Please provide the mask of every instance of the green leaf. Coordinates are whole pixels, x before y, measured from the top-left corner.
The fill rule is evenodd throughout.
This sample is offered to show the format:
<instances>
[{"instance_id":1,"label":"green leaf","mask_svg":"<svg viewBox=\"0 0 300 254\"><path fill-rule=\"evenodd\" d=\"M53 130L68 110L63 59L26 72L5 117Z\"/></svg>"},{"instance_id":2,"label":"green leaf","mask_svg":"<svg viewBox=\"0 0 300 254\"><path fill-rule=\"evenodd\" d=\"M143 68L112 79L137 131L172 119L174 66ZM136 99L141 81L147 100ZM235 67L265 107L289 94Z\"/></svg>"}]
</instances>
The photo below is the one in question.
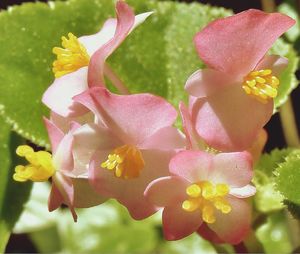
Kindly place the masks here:
<instances>
[{"instance_id":1,"label":"green leaf","mask_svg":"<svg viewBox=\"0 0 300 254\"><path fill-rule=\"evenodd\" d=\"M106 18L114 15L114 0L71 0L66 2L60 2L25 4L11 8L0 13L0 90L0 105L1 113L19 134L35 143L43 146L48 143L46 134L42 121L42 116L47 115L47 111L40 101L43 93L54 79L50 69L55 56L50 52L54 46L60 45L60 37L71 31L78 36L94 33L99 30ZM194 34L211 20L231 14L224 9L197 4L190 5L172 2L140 1L131 1L137 13L154 10L155 14L136 30L112 58L110 62L116 71L129 87L132 92L151 92L167 98L177 106L179 100L186 98L183 88L184 83L190 74L203 65L196 55L192 40ZM15 99L17 94L19 100Z\"/></svg>"},{"instance_id":2,"label":"green leaf","mask_svg":"<svg viewBox=\"0 0 300 254\"><path fill-rule=\"evenodd\" d=\"M295 219L300 220L300 205L298 205L294 203L287 200L284 200L284 203L287 207L290 213L292 214Z\"/></svg>"},{"instance_id":3,"label":"green leaf","mask_svg":"<svg viewBox=\"0 0 300 254\"><path fill-rule=\"evenodd\" d=\"M288 67L286 68L280 76L280 84L278 90L278 94L274 101L275 105L275 110L279 110L278 109L281 105L285 103L288 98L289 95L298 85L299 84L297 79L295 73L298 67L299 58L297 54L292 45L286 42L285 43L283 39L278 39L270 51L270 53L286 57L289 61Z\"/></svg>"},{"instance_id":4,"label":"green leaf","mask_svg":"<svg viewBox=\"0 0 300 254\"><path fill-rule=\"evenodd\" d=\"M284 197L276 190L275 185L275 176L273 172L277 168L279 164L285 160L285 157L292 153L295 150L291 149L284 149L280 150L275 148L270 154L263 154L255 167L255 175L253 181L257 189L257 192L254 198L256 209L261 212L266 213L273 211L282 209L284 206L282 202Z\"/></svg>"},{"instance_id":5,"label":"green leaf","mask_svg":"<svg viewBox=\"0 0 300 254\"><path fill-rule=\"evenodd\" d=\"M11 132L9 125L5 124L0 117L0 159L1 163L0 174L0 252L3 252L9 237L12 229L15 223L18 219L23 208L23 204L25 203L28 198L30 192L31 184L25 183L18 183L13 180L12 176L14 169L15 164L13 163L18 161L16 158L15 152L16 146L23 142L21 138L14 133Z\"/></svg>"},{"instance_id":6,"label":"green leaf","mask_svg":"<svg viewBox=\"0 0 300 254\"><path fill-rule=\"evenodd\" d=\"M285 162L280 163L277 169L276 170L276 186L277 188L284 197L286 199L290 202L291 202L297 205L300 205L300 187L299 189L300 183L300 150L296 150L290 154L286 157Z\"/></svg>"},{"instance_id":7,"label":"green leaf","mask_svg":"<svg viewBox=\"0 0 300 254\"><path fill-rule=\"evenodd\" d=\"M262 244L266 253L290 253L293 249L292 243L290 241L290 237L288 233L288 228L286 222L286 218L283 212L275 213L269 216L266 222L259 227L256 231L256 235L259 240Z\"/></svg>"}]
</instances>

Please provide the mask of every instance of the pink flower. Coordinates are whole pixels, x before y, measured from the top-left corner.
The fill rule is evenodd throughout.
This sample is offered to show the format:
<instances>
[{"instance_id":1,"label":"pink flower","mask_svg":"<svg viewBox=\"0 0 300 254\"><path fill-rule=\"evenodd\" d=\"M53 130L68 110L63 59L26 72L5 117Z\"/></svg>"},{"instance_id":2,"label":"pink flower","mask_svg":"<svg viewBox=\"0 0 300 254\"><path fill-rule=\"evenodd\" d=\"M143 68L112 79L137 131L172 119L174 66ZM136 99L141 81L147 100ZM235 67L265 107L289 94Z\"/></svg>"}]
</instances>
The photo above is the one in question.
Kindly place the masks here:
<instances>
[{"instance_id":1,"label":"pink flower","mask_svg":"<svg viewBox=\"0 0 300 254\"><path fill-rule=\"evenodd\" d=\"M106 60L113 52L125 39L133 29L143 22L152 12L145 13L135 16L131 8L125 2L120 0L116 4L117 19L108 19L104 24L102 28L98 33L89 36L85 36L78 38L71 33L67 34L69 38L62 37L63 48L54 47L53 52L57 55L57 59L53 64L53 68L56 78L53 83L44 94L42 100L44 104L57 114L69 118L81 116L89 111L80 104L73 101L73 97L85 91L90 87L95 86L105 86L104 74L119 88L120 92L127 93L124 87L118 86L120 82L105 62Z\"/></svg>"},{"instance_id":2,"label":"pink flower","mask_svg":"<svg viewBox=\"0 0 300 254\"><path fill-rule=\"evenodd\" d=\"M162 218L164 235L167 240L177 240L187 236L197 231L206 238L212 241L220 241L232 244L236 244L243 240L249 232L251 220L251 208L244 199L255 194L255 188L249 184L253 175L251 158L247 152L227 153L222 153L215 155L199 151L183 151L174 156L169 165L171 176L164 177L157 179L150 183L145 192L146 197L154 204L160 207L164 207Z\"/></svg>"},{"instance_id":3,"label":"pink flower","mask_svg":"<svg viewBox=\"0 0 300 254\"><path fill-rule=\"evenodd\" d=\"M188 80L186 84L186 89L190 95L199 98L192 102L192 118L195 123L195 129L210 147L223 151L231 151L244 150L250 147L258 133L271 117L273 112L273 100L277 95L277 88L279 84L279 75L287 63L287 59L278 56L266 54L276 39L293 25L295 21L287 16L277 13L267 14L258 10L249 10L233 16L215 21L211 23L196 35L194 40L198 54L208 68L196 71Z\"/></svg>"},{"instance_id":4,"label":"pink flower","mask_svg":"<svg viewBox=\"0 0 300 254\"><path fill-rule=\"evenodd\" d=\"M171 158L175 153L175 149L183 147L185 142L183 136L172 126L177 116L176 110L162 98L153 95L147 94L124 95L122 96L113 94L103 88L95 87L74 98L76 102L81 103L95 114L97 119L98 124L88 123L75 131L74 136L75 140L74 151L75 157L87 161L91 159L89 171L89 177L91 183L99 194L109 197L117 199L121 204L125 205L134 219L142 219L149 216L155 212L157 208L146 200L143 193L149 182L159 177L168 175L168 164Z\"/></svg>"}]
</instances>

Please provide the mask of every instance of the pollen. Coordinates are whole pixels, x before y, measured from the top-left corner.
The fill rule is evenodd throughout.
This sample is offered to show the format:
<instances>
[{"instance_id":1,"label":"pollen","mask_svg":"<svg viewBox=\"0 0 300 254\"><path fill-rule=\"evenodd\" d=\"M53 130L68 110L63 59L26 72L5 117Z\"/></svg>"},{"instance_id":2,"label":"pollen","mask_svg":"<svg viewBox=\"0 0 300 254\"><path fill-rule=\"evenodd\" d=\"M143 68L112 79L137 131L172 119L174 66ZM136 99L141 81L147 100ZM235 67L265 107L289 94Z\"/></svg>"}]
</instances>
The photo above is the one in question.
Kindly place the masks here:
<instances>
[{"instance_id":1,"label":"pollen","mask_svg":"<svg viewBox=\"0 0 300 254\"><path fill-rule=\"evenodd\" d=\"M247 94L254 97L256 99L262 103L265 104L267 103L269 99L272 99L276 97L278 92L277 91L278 87L280 83L278 78L276 76L272 75L272 70L270 69L263 69L261 70L256 70L249 73L244 79L243 85L242 87L246 93Z\"/></svg>"},{"instance_id":2,"label":"pollen","mask_svg":"<svg viewBox=\"0 0 300 254\"><path fill-rule=\"evenodd\" d=\"M218 210L224 214L231 212L231 207L229 203L226 199L226 197L229 193L229 189L228 185L224 184L217 184L215 185L210 182L206 181L201 182L192 184L186 188L186 193L188 197L182 204L182 209L188 212L193 212L199 210L203 220L207 223L214 223L216 220L215 214L215 210Z\"/></svg>"},{"instance_id":3,"label":"pollen","mask_svg":"<svg viewBox=\"0 0 300 254\"><path fill-rule=\"evenodd\" d=\"M13 178L15 181L22 182L29 180L36 182L40 182L47 181L50 177L54 175L55 169L52 163L52 155L45 151L41 151L35 152L30 146L22 145L17 148L16 152L18 156L23 157L30 163L27 166L19 165L15 167L15 172Z\"/></svg>"},{"instance_id":4,"label":"pollen","mask_svg":"<svg viewBox=\"0 0 300 254\"><path fill-rule=\"evenodd\" d=\"M60 77L64 75L75 71L85 66L88 66L90 58L85 48L79 41L77 37L70 32L67 39L64 35L62 38L62 47L53 47L53 53L58 57L53 63L53 72L56 78Z\"/></svg>"},{"instance_id":5,"label":"pollen","mask_svg":"<svg viewBox=\"0 0 300 254\"><path fill-rule=\"evenodd\" d=\"M131 179L139 177L140 174L145 165L142 155L140 150L134 146L130 145L123 145L125 146L118 147L115 149L108 155L107 160L101 163L101 167L110 170L114 171L115 176L119 178L126 179Z\"/></svg>"}]
</instances>

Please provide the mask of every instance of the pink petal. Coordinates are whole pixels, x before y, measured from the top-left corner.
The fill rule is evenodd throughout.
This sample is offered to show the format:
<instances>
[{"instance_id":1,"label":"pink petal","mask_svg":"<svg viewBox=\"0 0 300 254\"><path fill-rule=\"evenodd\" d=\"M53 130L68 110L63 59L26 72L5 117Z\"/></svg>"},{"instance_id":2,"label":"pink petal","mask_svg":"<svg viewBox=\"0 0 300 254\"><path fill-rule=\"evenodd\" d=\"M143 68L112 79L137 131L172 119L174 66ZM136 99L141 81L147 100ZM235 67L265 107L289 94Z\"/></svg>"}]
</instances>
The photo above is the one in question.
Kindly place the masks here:
<instances>
[{"instance_id":1,"label":"pink petal","mask_svg":"<svg viewBox=\"0 0 300 254\"><path fill-rule=\"evenodd\" d=\"M57 188L55 184L52 184L50 195L48 201L48 208L49 212L51 212L55 210L61 206L63 204L64 200L63 196L61 195L59 190Z\"/></svg>"},{"instance_id":2,"label":"pink petal","mask_svg":"<svg viewBox=\"0 0 300 254\"><path fill-rule=\"evenodd\" d=\"M255 69L258 70L267 69L271 69L272 71L272 75L274 75L278 77L280 77L280 75L284 69L288 66L288 59L287 59L284 57L279 56L275 55L267 55L262 59L256 67Z\"/></svg>"},{"instance_id":3,"label":"pink petal","mask_svg":"<svg viewBox=\"0 0 300 254\"><path fill-rule=\"evenodd\" d=\"M243 187L237 188L231 188L230 191L230 195L234 196L238 198L245 198L255 195L256 191L256 188L253 186L249 184Z\"/></svg>"},{"instance_id":4,"label":"pink petal","mask_svg":"<svg viewBox=\"0 0 300 254\"><path fill-rule=\"evenodd\" d=\"M80 95L75 98L76 101L81 103L95 113L96 116L103 121L108 128L126 144L141 144L149 137L162 128L167 127L172 125L177 117L177 113L173 106L160 97L148 94L122 95L122 96L113 94L101 87L95 87Z\"/></svg>"},{"instance_id":5,"label":"pink petal","mask_svg":"<svg viewBox=\"0 0 300 254\"><path fill-rule=\"evenodd\" d=\"M59 193L58 198L61 198L62 196L63 202L63 203L67 205L68 206L70 210L72 215L75 222L77 221L77 217L76 213L74 209L74 188L71 179L65 176L59 172L55 172L57 173L52 177L52 185L55 185L56 191L55 189L55 194Z\"/></svg>"},{"instance_id":6,"label":"pink petal","mask_svg":"<svg viewBox=\"0 0 300 254\"><path fill-rule=\"evenodd\" d=\"M174 152L153 150L143 150L142 153L145 163L145 167L138 178L126 180L115 177L113 172L106 169L101 168L101 163L107 159L107 156L110 151L99 151L94 155L90 164L89 177L91 183L98 193L104 196L115 198L122 204L126 206L131 216L135 219L142 219L151 215L157 211L157 207L156 207L148 201L144 195L144 192L149 183L155 179L168 175L168 164L170 159Z\"/></svg>"},{"instance_id":7,"label":"pink petal","mask_svg":"<svg viewBox=\"0 0 300 254\"><path fill-rule=\"evenodd\" d=\"M239 76L247 75L252 70L253 70L262 57L264 56L275 40L296 23L294 20L287 16L279 13L274 13L268 14L258 10L251 9L229 17L217 20L211 23L195 36L195 42L196 48L201 59L210 67L217 70L234 75Z\"/></svg>"},{"instance_id":8,"label":"pink petal","mask_svg":"<svg viewBox=\"0 0 300 254\"><path fill-rule=\"evenodd\" d=\"M257 136L251 148L247 150L250 154L251 153L253 160L254 163L258 162L267 141L268 135L265 129L261 129L261 130Z\"/></svg>"},{"instance_id":9,"label":"pink petal","mask_svg":"<svg viewBox=\"0 0 300 254\"><path fill-rule=\"evenodd\" d=\"M204 142L200 138L194 128L194 124L191 119L191 115L189 111L186 107L183 102L180 102L179 108L182 120L183 127L186 137L187 145L187 149L200 149L204 150L205 146Z\"/></svg>"},{"instance_id":10,"label":"pink petal","mask_svg":"<svg viewBox=\"0 0 300 254\"><path fill-rule=\"evenodd\" d=\"M88 76L89 86L94 86L98 85L101 86L105 86L104 75L103 76L104 70L104 64L106 60L113 52L125 39L128 35L134 28L145 20L151 13L147 13L139 15L140 16L135 17L132 9L123 1L119 1L116 3L117 23L115 33L113 37L104 45L94 53L90 60Z\"/></svg>"},{"instance_id":11,"label":"pink petal","mask_svg":"<svg viewBox=\"0 0 300 254\"><path fill-rule=\"evenodd\" d=\"M232 187L242 187L250 183L252 179L253 175L252 163L252 159L251 155L247 152L237 152L235 153L220 153L214 156L213 163L213 171L210 176L210 179L217 183L224 183L229 185Z\"/></svg>"},{"instance_id":12,"label":"pink petal","mask_svg":"<svg viewBox=\"0 0 300 254\"><path fill-rule=\"evenodd\" d=\"M110 130L105 127L91 123L82 126L74 132L73 157L74 155L74 169L71 174L78 176L86 173L88 168L89 163L93 154L94 154L97 149L106 150L110 151L122 144L110 131Z\"/></svg>"},{"instance_id":13,"label":"pink petal","mask_svg":"<svg viewBox=\"0 0 300 254\"><path fill-rule=\"evenodd\" d=\"M241 151L251 147L253 142L261 129L268 122L272 115L273 111L273 102L271 99L266 105L249 96L244 92L241 86L237 85L238 86L231 86L205 99L199 99L193 104L192 115L192 121L195 122L195 128L200 136L202 137L209 146L221 151Z\"/></svg>"},{"instance_id":14,"label":"pink petal","mask_svg":"<svg viewBox=\"0 0 300 254\"><path fill-rule=\"evenodd\" d=\"M81 125L83 125L87 123L91 123L94 122L94 114L91 112L86 113L86 114L76 117L63 117L55 113L56 112L51 111L50 114L50 120L60 129L65 133L66 133L69 131L70 127L70 123L74 121Z\"/></svg>"},{"instance_id":15,"label":"pink petal","mask_svg":"<svg viewBox=\"0 0 300 254\"><path fill-rule=\"evenodd\" d=\"M87 80L87 67L83 67L74 72L65 75L59 78L56 78L53 84L48 88L44 94L42 99L43 103L53 111L58 114L64 117L73 117L82 115L86 113L87 109L80 104L74 102L72 98L77 95L87 90L88 89Z\"/></svg>"},{"instance_id":16,"label":"pink petal","mask_svg":"<svg viewBox=\"0 0 300 254\"><path fill-rule=\"evenodd\" d=\"M64 137L64 133L51 121L44 117L43 119L44 121L45 127L46 125L47 130L51 145L52 151L54 154L59 144L63 138Z\"/></svg>"},{"instance_id":17,"label":"pink petal","mask_svg":"<svg viewBox=\"0 0 300 254\"><path fill-rule=\"evenodd\" d=\"M89 185L88 179L78 178L72 178L72 182L74 190L74 197L73 206L77 208L86 208L95 206L103 203L108 199L102 196L101 196L97 193L95 191L90 184Z\"/></svg>"},{"instance_id":18,"label":"pink petal","mask_svg":"<svg viewBox=\"0 0 300 254\"><path fill-rule=\"evenodd\" d=\"M195 183L200 181L209 179L210 175L212 171L212 167L213 155L204 152L198 151L182 151L175 155L171 160L169 165L170 171L173 175L179 176L187 180L188 182Z\"/></svg>"},{"instance_id":19,"label":"pink petal","mask_svg":"<svg viewBox=\"0 0 300 254\"><path fill-rule=\"evenodd\" d=\"M211 95L217 91L227 86L234 84L236 81L234 76L230 76L224 73L214 69L206 68L207 69L199 70L197 71L190 76L187 81L185 85L185 90L191 95L200 98L206 97Z\"/></svg>"},{"instance_id":20,"label":"pink petal","mask_svg":"<svg viewBox=\"0 0 300 254\"><path fill-rule=\"evenodd\" d=\"M187 197L186 192L185 194L186 189L189 184L188 182L181 178L176 176L168 176L166 177L162 177L155 180L150 183L147 187L144 193L144 194L150 202L159 207L163 207L170 206L177 203L182 203Z\"/></svg>"},{"instance_id":21,"label":"pink petal","mask_svg":"<svg viewBox=\"0 0 300 254\"><path fill-rule=\"evenodd\" d=\"M244 240L248 234L250 230L251 224L251 208L247 202L243 200L236 198L227 198L232 208L231 212L227 214L223 214L219 211L216 211L215 215L216 217L216 222L212 224L208 224L208 227L212 230L223 240L227 243L232 244L237 244Z\"/></svg>"},{"instance_id":22,"label":"pink petal","mask_svg":"<svg viewBox=\"0 0 300 254\"><path fill-rule=\"evenodd\" d=\"M198 230L197 231L198 234L203 238L209 241L214 243L221 244L225 243L225 241L219 238L219 236L213 231L208 227L206 223L202 223L202 224Z\"/></svg>"},{"instance_id":23,"label":"pink petal","mask_svg":"<svg viewBox=\"0 0 300 254\"><path fill-rule=\"evenodd\" d=\"M117 25L117 20L111 18L106 21L101 29L98 33L92 35L84 36L80 37L79 40L81 44L85 47L89 55L91 56L101 47L110 40L112 39L115 33Z\"/></svg>"},{"instance_id":24,"label":"pink petal","mask_svg":"<svg viewBox=\"0 0 300 254\"><path fill-rule=\"evenodd\" d=\"M201 224L202 224L201 213L197 210L193 212L187 212L182 209L181 204L174 204L174 205L166 207L163 212L162 221L163 219L163 227L164 237L168 240L178 240L183 238L197 231Z\"/></svg>"},{"instance_id":25,"label":"pink petal","mask_svg":"<svg viewBox=\"0 0 300 254\"><path fill-rule=\"evenodd\" d=\"M142 149L156 149L169 150L183 148L185 145L185 139L183 135L179 130L174 127L170 126L168 126L160 129L151 136L146 139L139 147Z\"/></svg>"}]
</instances>

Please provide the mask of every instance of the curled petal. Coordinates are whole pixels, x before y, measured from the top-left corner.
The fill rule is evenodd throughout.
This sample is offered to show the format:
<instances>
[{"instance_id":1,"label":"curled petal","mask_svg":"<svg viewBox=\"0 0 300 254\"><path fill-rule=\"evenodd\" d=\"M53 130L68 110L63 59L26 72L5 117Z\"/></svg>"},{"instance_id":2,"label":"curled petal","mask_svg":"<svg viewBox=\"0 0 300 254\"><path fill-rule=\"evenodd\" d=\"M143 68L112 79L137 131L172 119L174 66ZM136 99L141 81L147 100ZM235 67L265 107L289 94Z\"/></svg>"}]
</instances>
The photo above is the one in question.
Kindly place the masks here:
<instances>
[{"instance_id":1,"label":"curled petal","mask_svg":"<svg viewBox=\"0 0 300 254\"><path fill-rule=\"evenodd\" d=\"M293 19L285 15L278 13L274 13L268 14L258 10L251 9L229 17L217 20L211 23L196 35L194 40L198 54L203 61L210 67L219 71L232 74L241 77L253 70L259 61L260 61L277 38L296 23Z\"/></svg>"},{"instance_id":2,"label":"curled petal","mask_svg":"<svg viewBox=\"0 0 300 254\"><path fill-rule=\"evenodd\" d=\"M238 198L245 198L255 195L256 191L256 188L253 186L249 184L243 187L237 188L231 188L230 191L230 195L234 196Z\"/></svg>"},{"instance_id":3,"label":"curled petal","mask_svg":"<svg viewBox=\"0 0 300 254\"><path fill-rule=\"evenodd\" d=\"M76 71L65 75L59 78L55 79L54 83L47 89L42 98L42 102L53 111L58 114L64 117L74 117L82 115L87 113L87 109L82 105L78 103L73 101L73 97L87 90L88 89L87 80L87 67L83 67Z\"/></svg>"}]
</instances>

